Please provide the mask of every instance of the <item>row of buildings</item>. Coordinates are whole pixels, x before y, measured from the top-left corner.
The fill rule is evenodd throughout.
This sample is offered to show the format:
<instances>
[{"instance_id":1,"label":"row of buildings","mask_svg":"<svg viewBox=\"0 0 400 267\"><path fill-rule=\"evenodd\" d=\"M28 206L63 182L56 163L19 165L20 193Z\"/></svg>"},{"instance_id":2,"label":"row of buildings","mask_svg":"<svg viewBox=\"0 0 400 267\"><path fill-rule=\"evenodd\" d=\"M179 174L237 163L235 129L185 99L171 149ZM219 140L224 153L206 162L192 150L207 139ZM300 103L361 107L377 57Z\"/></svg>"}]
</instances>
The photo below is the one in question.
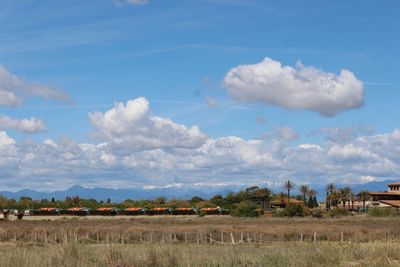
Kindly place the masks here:
<instances>
[{"instance_id":1,"label":"row of buildings","mask_svg":"<svg viewBox=\"0 0 400 267\"><path fill-rule=\"evenodd\" d=\"M47 208L41 208L37 210L30 210L24 214L27 215L76 215L80 216L95 215L111 216L120 215L196 215L200 214L209 215L224 215L228 214L228 211L219 207L211 208L203 208L199 209L193 208L180 208L158 207L150 209L134 207L124 209L120 209L115 207L102 207L94 210L84 207L75 207L64 210L58 208L50 207Z\"/></svg>"}]
</instances>

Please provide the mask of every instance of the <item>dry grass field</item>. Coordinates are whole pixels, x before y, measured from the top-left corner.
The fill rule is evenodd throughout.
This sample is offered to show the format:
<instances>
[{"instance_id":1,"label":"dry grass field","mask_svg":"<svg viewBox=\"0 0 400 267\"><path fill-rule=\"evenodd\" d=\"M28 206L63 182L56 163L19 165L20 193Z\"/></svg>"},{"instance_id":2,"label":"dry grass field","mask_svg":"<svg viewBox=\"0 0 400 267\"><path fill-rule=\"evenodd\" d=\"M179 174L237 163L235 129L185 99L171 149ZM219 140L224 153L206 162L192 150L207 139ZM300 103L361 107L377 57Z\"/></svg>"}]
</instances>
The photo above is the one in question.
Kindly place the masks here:
<instances>
[{"instance_id":1,"label":"dry grass field","mask_svg":"<svg viewBox=\"0 0 400 267\"><path fill-rule=\"evenodd\" d=\"M204 217L192 216L155 216L131 217L125 216L123 217L50 217L31 217L26 217L21 221L0 222L0 240L7 241L11 240L40 241L50 241L59 242L66 238L73 238L83 242L90 241L98 243L112 240L116 243L170 241L203 243L208 241L225 242L251 241L261 243L276 241L299 241L302 236L304 241L311 241L315 238L320 241L345 241L362 242L396 240L400 239L399 217L375 218L363 216L315 219L311 218L273 218L269 217L251 218L239 218L227 216L208 216Z\"/></svg>"},{"instance_id":2,"label":"dry grass field","mask_svg":"<svg viewBox=\"0 0 400 267\"><path fill-rule=\"evenodd\" d=\"M400 266L400 238L399 219L395 217L387 218L373 218L364 216L316 219L308 218L238 218L227 216L208 216L204 217L190 216L144 216L134 217L26 217L21 221L0 221L0 266L69 266L109 266L113 267L148 266L325 266Z\"/></svg>"},{"instance_id":3,"label":"dry grass field","mask_svg":"<svg viewBox=\"0 0 400 267\"><path fill-rule=\"evenodd\" d=\"M285 242L259 246L255 245L208 245L158 244L141 244L119 245L114 244L86 245L70 242L71 243L35 245L25 243L7 244L0 245L0 266L36 267L55 266L62 266L71 267L78 266L143 267L210 266L286 266L375 266L379 267L400 265L399 243L390 242L354 243L334 243L324 242L317 245L310 243Z\"/></svg>"}]
</instances>

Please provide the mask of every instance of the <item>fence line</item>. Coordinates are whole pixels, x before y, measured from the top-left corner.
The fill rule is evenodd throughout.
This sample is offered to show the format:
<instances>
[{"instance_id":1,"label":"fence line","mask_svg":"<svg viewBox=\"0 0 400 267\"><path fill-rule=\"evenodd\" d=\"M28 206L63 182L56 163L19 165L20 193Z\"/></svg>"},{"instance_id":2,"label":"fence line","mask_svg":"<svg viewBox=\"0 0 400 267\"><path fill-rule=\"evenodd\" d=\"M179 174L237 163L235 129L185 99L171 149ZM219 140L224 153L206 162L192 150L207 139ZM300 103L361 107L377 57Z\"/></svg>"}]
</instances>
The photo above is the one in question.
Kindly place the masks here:
<instances>
[{"instance_id":1,"label":"fence line","mask_svg":"<svg viewBox=\"0 0 400 267\"><path fill-rule=\"evenodd\" d=\"M107 232L91 232L63 231L52 233L45 231L18 232L14 231L5 231L0 236L0 241L7 242L18 242L49 243L67 243L69 242L87 244L108 244L112 243L121 244L148 243L174 243L197 244L218 244L231 245L246 244L250 245L255 244L265 244L275 242L284 242L289 241L318 243L316 242L362 242L385 241L400 241L399 233L390 233L386 232L373 235L370 233L361 236L343 232L330 234L318 232L297 233L283 234L248 232L225 232L221 231L195 232L170 232L154 231L132 232L121 232L117 233Z\"/></svg>"}]
</instances>

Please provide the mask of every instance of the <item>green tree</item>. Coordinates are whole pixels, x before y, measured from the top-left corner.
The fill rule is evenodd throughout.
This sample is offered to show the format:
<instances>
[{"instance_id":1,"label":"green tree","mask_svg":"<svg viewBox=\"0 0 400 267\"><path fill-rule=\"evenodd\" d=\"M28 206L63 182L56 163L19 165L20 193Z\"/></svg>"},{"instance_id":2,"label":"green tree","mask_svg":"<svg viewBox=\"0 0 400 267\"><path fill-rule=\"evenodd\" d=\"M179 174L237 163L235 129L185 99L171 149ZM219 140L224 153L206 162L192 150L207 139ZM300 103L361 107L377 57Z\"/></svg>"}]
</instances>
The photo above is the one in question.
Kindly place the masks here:
<instances>
[{"instance_id":1,"label":"green tree","mask_svg":"<svg viewBox=\"0 0 400 267\"><path fill-rule=\"evenodd\" d=\"M327 197L326 200L326 205L327 209L330 209L331 206L333 206L333 195L336 190L336 188L334 184L333 183L329 183L326 188Z\"/></svg>"},{"instance_id":2,"label":"green tree","mask_svg":"<svg viewBox=\"0 0 400 267\"><path fill-rule=\"evenodd\" d=\"M283 187L287 192L287 203L291 202L290 201L290 191L295 188L295 183L293 181L289 180L285 182L284 181Z\"/></svg>"},{"instance_id":3,"label":"green tree","mask_svg":"<svg viewBox=\"0 0 400 267\"><path fill-rule=\"evenodd\" d=\"M370 198L370 194L368 190L363 190L359 192L358 197L361 202L362 200L363 206L363 210L365 213L365 206L366 200L367 202Z\"/></svg>"}]
</instances>

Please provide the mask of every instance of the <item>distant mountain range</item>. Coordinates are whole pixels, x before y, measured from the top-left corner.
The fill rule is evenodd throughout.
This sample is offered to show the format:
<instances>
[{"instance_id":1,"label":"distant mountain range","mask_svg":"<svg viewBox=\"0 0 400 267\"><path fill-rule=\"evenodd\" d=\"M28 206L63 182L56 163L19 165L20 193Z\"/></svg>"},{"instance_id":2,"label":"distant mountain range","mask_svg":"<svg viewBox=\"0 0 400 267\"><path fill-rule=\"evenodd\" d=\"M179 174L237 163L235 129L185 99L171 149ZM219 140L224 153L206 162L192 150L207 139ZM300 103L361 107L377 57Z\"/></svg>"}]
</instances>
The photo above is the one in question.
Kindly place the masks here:
<instances>
[{"instance_id":1,"label":"distant mountain range","mask_svg":"<svg viewBox=\"0 0 400 267\"><path fill-rule=\"evenodd\" d=\"M137 200L146 199L154 199L161 196L165 197L168 199L174 198L185 199L189 199L194 196L197 196L208 199L217 194L225 195L231 191L239 191L242 187L231 187L227 188L221 187L202 187L186 186L161 188L145 189L140 188L132 189L123 189L97 188L87 188L77 185L63 191L45 192L40 192L33 190L26 189L16 192L4 191L0 191L0 195L10 198L18 199L23 196L30 197L38 200L47 198L48 199L54 198L57 200L62 200L67 197L78 196L85 199L93 198L99 201L101 200L105 201L109 198L114 202L121 202L127 199Z\"/></svg>"},{"instance_id":2,"label":"distant mountain range","mask_svg":"<svg viewBox=\"0 0 400 267\"><path fill-rule=\"evenodd\" d=\"M203 198L208 199L217 194L225 195L231 191L236 192L246 187L244 186L229 186L225 187L221 186L216 187L208 186L178 186L159 188L145 189L141 188L131 189L90 188L86 188L78 185L63 191L45 192L40 192L33 190L26 189L16 192L4 191L0 191L0 195L10 198L18 199L23 196L30 197L33 199L49 199L54 198L58 200L62 200L69 196L78 196L85 199L91 198L104 201L109 198L114 202L121 202L126 199L138 200L143 199L154 199L161 196L168 198L189 199L194 196L199 196ZM370 191L386 191L388 183L393 182L393 180L385 180L387 181L376 182L376 181L363 184L352 185L350 186L354 192L358 192L363 189ZM318 193L318 200L324 200L325 196L325 186L315 186L314 188ZM279 192L283 190L280 188L271 188L275 192Z\"/></svg>"}]
</instances>

